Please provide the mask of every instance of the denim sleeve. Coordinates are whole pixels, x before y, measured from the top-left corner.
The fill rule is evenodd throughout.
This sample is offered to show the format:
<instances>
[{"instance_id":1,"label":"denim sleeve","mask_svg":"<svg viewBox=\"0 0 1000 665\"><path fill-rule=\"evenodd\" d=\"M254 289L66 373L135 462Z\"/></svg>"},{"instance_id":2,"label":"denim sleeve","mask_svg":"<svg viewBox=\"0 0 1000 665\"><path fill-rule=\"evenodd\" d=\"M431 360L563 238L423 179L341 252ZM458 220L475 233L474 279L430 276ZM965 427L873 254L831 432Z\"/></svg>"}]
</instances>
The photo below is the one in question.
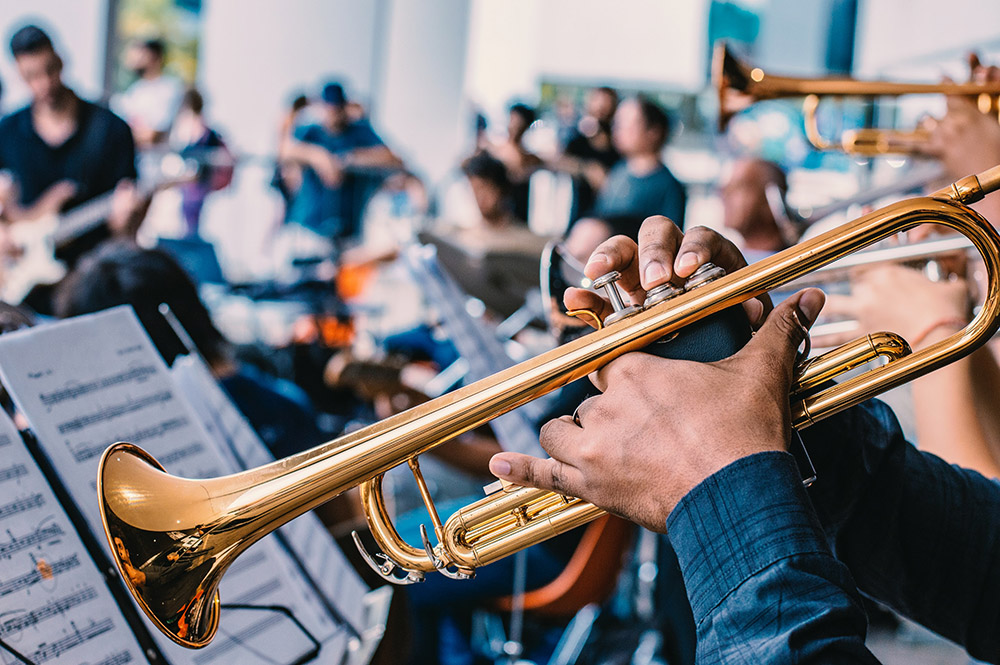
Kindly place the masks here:
<instances>
[{"instance_id":1,"label":"denim sleeve","mask_svg":"<svg viewBox=\"0 0 1000 665\"><path fill-rule=\"evenodd\" d=\"M753 455L734 462L701 483L680 502L667 521L668 534L680 562L697 629L697 661L699 665L721 663L877 663L864 644L867 623L860 596L847 568L833 557L822 528L804 490L794 457L786 453L772 452Z\"/></svg>"},{"instance_id":2,"label":"denim sleeve","mask_svg":"<svg viewBox=\"0 0 1000 665\"><path fill-rule=\"evenodd\" d=\"M974 658L1000 663L1000 484L975 472L950 465L933 455L919 451L905 441L891 409L874 399L802 432L819 477L809 491L819 518L828 533L837 557L847 565L861 590L934 631L964 646Z\"/></svg>"}]
</instances>

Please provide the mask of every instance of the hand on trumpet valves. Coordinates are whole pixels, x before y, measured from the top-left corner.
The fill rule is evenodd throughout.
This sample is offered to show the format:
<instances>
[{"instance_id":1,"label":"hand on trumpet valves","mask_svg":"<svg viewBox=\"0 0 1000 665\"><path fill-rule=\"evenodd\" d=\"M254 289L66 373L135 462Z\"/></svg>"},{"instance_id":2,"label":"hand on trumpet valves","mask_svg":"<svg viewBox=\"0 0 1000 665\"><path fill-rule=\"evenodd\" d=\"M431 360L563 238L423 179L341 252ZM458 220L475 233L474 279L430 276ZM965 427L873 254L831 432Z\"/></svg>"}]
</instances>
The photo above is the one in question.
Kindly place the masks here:
<instances>
[{"instance_id":1,"label":"hand on trumpet valves","mask_svg":"<svg viewBox=\"0 0 1000 665\"><path fill-rule=\"evenodd\" d=\"M503 480L579 497L647 528L663 533L668 514L687 493L714 473L738 459L760 452L787 450L790 436L789 392L797 349L825 302L819 289L807 289L783 301L766 319L754 338L736 355L716 363L701 363L666 359L642 353L626 353L595 374L595 382L602 394L584 401L575 415L552 420L543 427L540 442L551 458L539 459L516 453L500 453L491 459L490 470Z\"/></svg>"},{"instance_id":2,"label":"hand on trumpet valves","mask_svg":"<svg viewBox=\"0 0 1000 665\"><path fill-rule=\"evenodd\" d=\"M634 305L643 305L648 290L668 282L680 286L702 265L709 262L721 267L728 273L748 265L735 245L714 231L703 227L695 227L684 233L668 218L654 215L643 222L638 235L638 243L625 236L615 236L600 244L590 257L585 267L585 276L595 279L612 271L620 273L617 285ZM614 311L610 302L593 291L577 288L569 288L564 298L568 310L592 310L603 320ZM752 324L757 327L771 308L771 299L767 295L745 302L744 307Z\"/></svg>"},{"instance_id":3,"label":"hand on trumpet valves","mask_svg":"<svg viewBox=\"0 0 1000 665\"><path fill-rule=\"evenodd\" d=\"M861 333L881 331L895 332L907 340L915 351L964 327L971 317L971 297L966 280L932 281L916 270L896 265L889 265L869 269L859 274L851 281L851 295L830 295L824 310L825 315L840 316L858 321ZM813 341L819 346L835 346L856 337L860 331L852 331L843 338L828 336Z\"/></svg>"}]
</instances>

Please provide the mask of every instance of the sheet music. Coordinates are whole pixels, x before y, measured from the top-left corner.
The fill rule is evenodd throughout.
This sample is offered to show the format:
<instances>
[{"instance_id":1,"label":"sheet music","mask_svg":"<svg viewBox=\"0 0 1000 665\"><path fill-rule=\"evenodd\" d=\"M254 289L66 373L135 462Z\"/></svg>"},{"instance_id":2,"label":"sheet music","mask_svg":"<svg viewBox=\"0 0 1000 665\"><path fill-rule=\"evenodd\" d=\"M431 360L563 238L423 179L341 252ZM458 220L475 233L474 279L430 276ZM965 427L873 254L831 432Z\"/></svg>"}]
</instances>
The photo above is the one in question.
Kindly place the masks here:
<instances>
[{"instance_id":1,"label":"sheet music","mask_svg":"<svg viewBox=\"0 0 1000 665\"><path fill-rule=\"evenodd\" d=\"M72 496L105 548L96 492L96 476L99 457L107 446L116 441L131 441L153 454L169 472L188 477L212 477L236 471L217 448L188 402L182 398L162 360L130 308L124 307L0 336L0 372L19 409L26 415L40 442ZM261 540L232 566L221 584L222 602L287 606L317 639L325 643L322 659L338 659L346 637L273 536ZM306 636L287 618L276 612L223 609L220 632L209 646L196 652L177 646L151 627L169 662L202 665L294 662L312 647Z\"/></svg>"},{"instance_id":2,"label":"sheet music","mask_svg":"<svg viewBox=\"0 0 1000 665\"><path fill-rule=\"evenodd\" d=\"M142 649L72 524L7 414L0 410L0 638L34 663L58 665L148 663ZM0 663L15 663L15 657L0 648Z\"/></svg>"},{"instance_id":3,"label":"sheet music","mask_svg":"<svg viewBox=\"0 0 1000 665\"><path fill-rule=\"evenodd\" d=\"M273 455L216 381L203 361L196 355L176 359L170 370L180 389L194 407L205 428L232 458L232 462L237 468L246 469L266 464L274 460ZM320 590L341 616L360 632L364 626L364 607L361 598L370 590L345 557L326 528L315 514L310 512L295 519L280 530Z\"/></svg>"}]
</instances>

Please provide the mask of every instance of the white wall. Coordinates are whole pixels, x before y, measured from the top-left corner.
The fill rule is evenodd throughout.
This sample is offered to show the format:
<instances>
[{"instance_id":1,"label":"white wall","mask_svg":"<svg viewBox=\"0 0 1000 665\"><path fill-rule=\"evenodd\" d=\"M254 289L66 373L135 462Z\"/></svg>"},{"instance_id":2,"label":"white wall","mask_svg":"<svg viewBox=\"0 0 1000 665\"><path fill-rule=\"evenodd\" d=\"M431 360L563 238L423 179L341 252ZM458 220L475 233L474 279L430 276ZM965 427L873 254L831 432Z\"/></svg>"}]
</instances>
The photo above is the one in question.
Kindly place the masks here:
<instances>
[{"instance_id":1,"label":"white wall","mask_svg":"<svg viewBox=\"0 0 1000 665\"><path fill-rule=\"evenodd\" d=\"M707 0L666 1L660 0L547 0L539 4L539 35L537 69L541 75L554 79L568 79L597 84L607 81L631 82L691 91L700 90L706 80L704 58L708 8Z\"/></svg>"},{"instance_id":2,"label":"white wall","mask_svg":"<svg viewBox=\"0 0 1000 665\"><path fill-rule=\"evenodd\" d=\"M762 17L758 47L754 55L754 62L762 68L783 74L809 76L823 74L829 21L828 2L793 0L769 0L766 13Z\"/></svg>"},{"instance_id":3,"label":"white wall","mask_svg":"<svg viewBox=\"0 0 1000 665\"><path fill-rule=\"evenodd\" d=\"M316 95L323 82L331 78L343 80L350 93L363 100L372 92L373 44L380 1L328 0L204 0L199 82L207 94L208 112L212 120L240 150L258 153L273 152L276 148L276 124L295 91L305 91Z\"/></svg>"},{"instance_id":4,"label":"white wall","mask_svg":"<svg viewBox=\"0 0 1000 665\"><path fill-rule=\"evenodd\" d=\"M858 75L871 76L898 68L922 64L938 74L942 60L959 61L957 76L966 76L967 72L962 69L963 54L974 47L992 44L994 49L1000 46L1000 2L992 0L861 0L858 15L858 30L855 49L855 68Z\"/></svg>"},{"instance_id":5,"label":"white wall","mask_svg":"<svg viewBox=\"0 0 1000 665\"><path fill-rule=\"evenodd\" d=\"M0 79L3 83L3 111L14 110L28 101L28 91L20 79L9 51L9 39L17 29L28 23L36 23L49 33L64 60L64 80L85 98L96 99L102 94L106 30L107 0L33 0L29 3L22 0L0 0Z\"/></svg>"},{"instance_id":6,"label":"white wall","mask_svg":"<svg viewBox=\"0 0 1000 665\"><path fill-rule=\"evenodd\" d=\"M493 124L506 125L505 106L515 99L535 102L540 80L569 81L587 85L623 85L695 91L704 85L708 0L618 0L614 2L599 0L472 0L466 85L467 96L486 110Z\"/></svg>"}]
</instances>

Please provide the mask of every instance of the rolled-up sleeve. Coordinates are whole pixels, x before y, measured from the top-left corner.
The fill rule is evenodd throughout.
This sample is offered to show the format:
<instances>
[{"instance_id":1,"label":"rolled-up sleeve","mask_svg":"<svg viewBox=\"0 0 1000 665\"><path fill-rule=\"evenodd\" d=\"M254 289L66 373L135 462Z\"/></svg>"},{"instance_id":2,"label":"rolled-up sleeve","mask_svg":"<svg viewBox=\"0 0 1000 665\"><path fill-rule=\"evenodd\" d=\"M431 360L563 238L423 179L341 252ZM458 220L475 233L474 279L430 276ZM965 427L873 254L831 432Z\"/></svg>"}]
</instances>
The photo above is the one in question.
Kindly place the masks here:
<instances>
[{"instance_id":1,"label":"rolled-up sleeve","mask_svg":"<svg viewBox=\"0 0 1000 665\"><path fill-rule=\"evenodd\" d=\"M787 453L773 452L753 455L734 462L701 483L683 499L667 520L668 536L677 553L697 627L699 663L877 663L864 644L867 621L855 583L846 567L834 557L802 483L794 458Z\"/></svg>"}]
</instances>

